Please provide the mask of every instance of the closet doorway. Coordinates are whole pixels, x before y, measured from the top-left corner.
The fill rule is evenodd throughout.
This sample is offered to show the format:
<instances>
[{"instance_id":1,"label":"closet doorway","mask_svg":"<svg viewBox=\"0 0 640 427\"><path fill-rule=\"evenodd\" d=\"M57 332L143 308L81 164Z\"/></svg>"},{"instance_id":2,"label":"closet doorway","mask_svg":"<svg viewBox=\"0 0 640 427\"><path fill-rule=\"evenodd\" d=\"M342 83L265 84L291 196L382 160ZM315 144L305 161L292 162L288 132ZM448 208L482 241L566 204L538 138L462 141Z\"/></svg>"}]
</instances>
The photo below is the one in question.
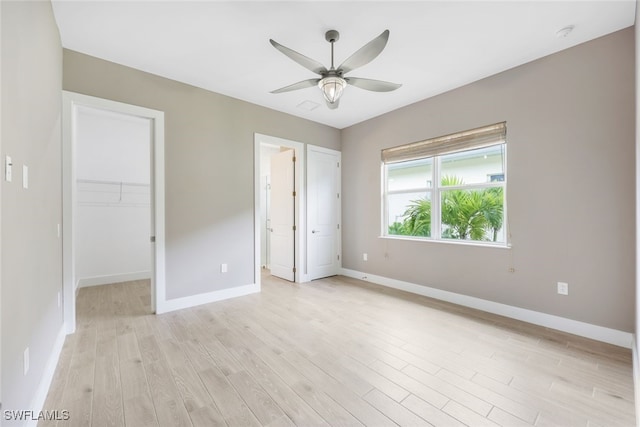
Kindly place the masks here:
<instances>
[{"instance_id":1,"label":"closet doorway","mask_svg":"<svg viewBox=\"0 0 640 427\"><path fill-rule=\"evenodd\" d=\"M163 112L73 93L64 92L63 159L63 242L64 308L67 333L75 331L75 296L79 287L99 285L137 280L150 280L151 288L150 311L156 312L158 296L164 297L164 195L162 150L164 121Z\"/></svg>"}]
</instances>

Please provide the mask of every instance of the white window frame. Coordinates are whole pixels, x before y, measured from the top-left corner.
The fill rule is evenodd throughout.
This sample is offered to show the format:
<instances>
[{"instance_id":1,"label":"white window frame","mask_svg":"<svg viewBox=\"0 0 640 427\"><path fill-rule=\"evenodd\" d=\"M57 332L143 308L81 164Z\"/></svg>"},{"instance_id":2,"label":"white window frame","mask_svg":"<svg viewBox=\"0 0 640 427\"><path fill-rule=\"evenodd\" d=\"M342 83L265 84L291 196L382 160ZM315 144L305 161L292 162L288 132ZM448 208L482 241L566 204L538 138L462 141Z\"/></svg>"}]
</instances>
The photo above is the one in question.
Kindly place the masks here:
<instances>
[{"instance_id":1,"label":"white window frame","mask_svg":"<svg viewBox=\"0 0 640 427\"><path fill-rule=\"evenodd\" d=\"M419 157L413 160L424 159L432 159L431 176L432 186L389 191L388 184L388 166L394 163L381 162L381 180L382 198L381 211L382 224L381 237L386 238L405 240L414 240L430 242L442 242L458 244L500 247L510 247L510 237L508 223L507 200L507 183L508 179L507 168L507 146L506 142L492 145L502 145L503 155L503 181L489 181L481 183L466 184L458 186L441 186L441 159L449 153L432 156ZM487 188L503 188L503 222L502 229L505 234L504 241L499 242L445 238L441 237L442 231L441 205L442 193L451 190L479 190ZM415 193L422 192L426 195L430 195L431 205L431 237L389 234L389 195ZM456 152L469 152L481 147L474 147Z\"/></svg>"}]
</instances>

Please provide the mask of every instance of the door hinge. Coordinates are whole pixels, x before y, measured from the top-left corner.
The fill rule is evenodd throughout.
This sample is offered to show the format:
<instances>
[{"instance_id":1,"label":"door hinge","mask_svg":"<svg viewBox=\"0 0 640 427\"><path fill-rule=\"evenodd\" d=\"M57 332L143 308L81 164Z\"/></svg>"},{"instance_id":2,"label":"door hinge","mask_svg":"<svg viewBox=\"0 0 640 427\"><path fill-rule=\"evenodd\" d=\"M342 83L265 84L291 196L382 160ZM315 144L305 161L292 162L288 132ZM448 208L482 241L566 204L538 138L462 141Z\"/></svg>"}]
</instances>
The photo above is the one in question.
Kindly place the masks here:
<instances>
[{"instance_id":1,"label":"door hinge","mask_svg":"<svg viewBox=\"0 0 640 427\"><path fill-rule=\"evenodd\" d=\"M292 197L296 197L296 191L293 191L292 195L294 196Z\"/></svg>"},{"instance_id":2,"label":"door hinge","mask_svg":"<svg viewBox=\"0 0 640 427\"><path fill-rule=\"evenodd\" d=\"M337 258L338 262L340 260L340 256L338 253Z\"/></svg>"},{"instance_id":3,"label":"door hinge","mask_svg":"<svg viewBox=\"0 0 640 427\"><path fill-rule=\"evenodd\" d=\"M338 192L337 194L337 198L339 199L340 198L340 194Z\"/></svg>"},{"instance_id":4,"label":"door hinge","mask_svg":"<svg viewBox=\"0 0 640 427\"><path fill-rule=\"evenodd\" d=\"M296 156L293 156L292 161L295 162L296 162Z\"/></svg>"},{"instance_id":5,"label":"door hinge","mask_svg":"<svg viewBox=\"0 0 640 427\"><path fill-rule=\"evenodd\" d=\"M297 228L294 224L293 226L293 230L296 231Z\"/></svg>"},{"instance_id":6,"label":"door hinge","mask_svg":"<svg viewBox=\"0 0 640 427\"><path fill-rule=\"evenodd\" d=\"M293 273L296 273L297 269L296 271L296 267L293 267Z\"/></svg>"},{"instance_id":7,"label":"door hinge","mask_svg":"<svg viewBox=\"0 0 640 427\"><path fill-rule=\"evenodd\" d=\"M156 241L156 236L150 236L150 241L151 243L155 243Z\"/></svg>"},{"instance_id":8,"label":"door hinge","mask_svg":"<svg viewBox=\"0 0 640 427\"><path fill-rule=\"evenodd\" d=\"M337 224L337 229L340 229L340 224Z\"/></svg>"},{"instance_id":9,"label":"door hinge","mask_svg":"<svg viewBox=\"0 0 640 427\"><path fill-rule=\"evenodd\" d=\"M339 168L340 167L340 163L338 161L337 163L337 167Z\"/></svg>"}]
</instances>

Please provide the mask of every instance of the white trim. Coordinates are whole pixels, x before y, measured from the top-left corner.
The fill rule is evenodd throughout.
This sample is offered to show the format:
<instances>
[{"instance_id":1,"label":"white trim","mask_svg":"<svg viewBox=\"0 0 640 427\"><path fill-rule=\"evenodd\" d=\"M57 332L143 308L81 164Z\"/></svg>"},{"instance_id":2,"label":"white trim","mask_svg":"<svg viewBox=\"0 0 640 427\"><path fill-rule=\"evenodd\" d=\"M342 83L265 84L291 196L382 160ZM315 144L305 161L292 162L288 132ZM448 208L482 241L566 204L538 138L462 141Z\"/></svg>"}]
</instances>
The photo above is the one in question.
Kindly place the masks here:
<instances>
[{"instance_id":1,"label":"white trim","mask_svg":"<svg viewBox=\"0 0 640 427\"><path fill-rule=\"evenodd\" d=\"M57 335L56 340L47 361L37 389L29 407L36 413L44 409L44 404L52 382L55 372L66 337L65 325L62 325ZM30 427L35 427L39 423L37 419L33 419L26 421L25 426Z\"/></svg>"},{"instance_id":2,"label":"white trim","mask_svg":"<svg viewBox=\"0 0 640 427\"><path fill-rule=\"evenodd\" d=\"M151 113L158 114L154 118L153 139L154 143L153 152L153 160L151 165L153 173L153 205L155 209L153 213L153 228L155 231L155 252L153 252L152 267L151 306L152 310L156 313L158 305L166 299L166 286L165 217L165 131L164 112L149 110Z\"/></svg>"},{"instance_id":3,"label":"white trim","mask_svg":"<svg viewBox=\"0 0 640 427\"><path fill-rule=\"evenodd\" d=\"M446 244L470 246L483 247L487 248L508 249L512 248L512 244L497 243L493 243L485 241L462 240L448 239L435 239L428 237L397 235L381 235L377 237L381 239L402 240L406 241L423 242L441 244Z\"/></svg>"},{"instance_id":4,"label":"white trim","mask_svg":"<svg viewBox=\"0 0 640 427\"><path fill-rule=\"evenodd\" d=\"M252 284L200 294L174 299L167 300L163 301L161 305L158 305L156 313L159 314L192 307L200 305L238 297L260 292L261 288L259 284Z\"/></svg>"},{"instance_id":5,"label":"white trim","mask_svg":"<svg viewBox=\"0 0 640 427\"><path fill-rule=\"evenodd\" d=\"M261 223L260 200L260 178L261 145L257 133L254 136L254 282L260 286L261 282L261 241L260 237Z\"/></svg>"},{"instance_id":6,"label":"white trim","mask_svg":"<svg viewBox=\"0 0 640 427\"><path fill-rule=\"evenodd\" d=\"M254 138L254 265L254 282L259 285L261 281L261 264L260 213L260 176L261 144L289 147L295 150L296 159L295 176L295 189L296 193L295 206L296 229L295 234L295 261L296 267L295 282L302 283L309 281L307 272L306 257L306 178L306 152L304 143L267 135L255 133Z\"/></svg>"},{"instance_id":7,"label":"white trim","mask_svg":"<svg viewBox=\"0 0 640 427\"><path fill-rule=\"evenodd\" d=\"M362 280L384 286L464 306L557 330L627 348L631 348L633 337L632 333L621 331L540 312L512 306L465 295L402 281L343 268L342 275Z\"/></svg>"},{"instance_id":8,"label":"white trim","mask_svg":"<svg viewBox=\"0 0 640 427\"><path fill-rule=\"evenodd\" d=\"M638 338L637 334L633 334L632 351L633 373L635 402L636 424L640 427L640 361L638 351Z\"/></svg>"},{"instance_id":9,"label":"white trim","mask_svg":"<svg viewBox=\"0 0 640 427\"><path fill-rule=\"evenodd\" d=\"M77 288L96 286L117 283L139 280L143 280L150 279L152 272L150 271L142 271L136 272L119 274L99 276L81 278L77 280Z\"/></svg>"},{"instance_id":10,"label":"white trim","mask_svg":"<svg viewBox=\"0 0 640 427\"><path fill-rule=\"evenodd\" d=\"M150 119L152 123L152 155L151 167L153 172L152 191L153 202L152 223L155 230L155 241L152 270L151 303L153 311L164 299L166 294L165 261L165 229L164 136L164 112L143 107L66 91L62 92L63 101L62 176L63 212L63 280L64 321L67 333L75 332L76 323L75 312L75 298L76 284L74 260L75 254L74 222L76 193L75 158L75 132L74 125L77 106L86 106Z\"/></svg>"},{"instance_id":11,"label":"white trim","mask_svg":"<svg viewBox=\"0 0 640 427\"><path fill-rule=\"evenodd\" d=\"M75 332L75 296L77 288L74 276L75 266L75 260L73 227L75 211L72 207L74 202L74 195L76 194L75 157L74 142L75 138L73 125L75 113L71 96L63 91L62 126L62 234L63 260L63 301L64 323L68 334Z\"/></svg>"}]
</instances>

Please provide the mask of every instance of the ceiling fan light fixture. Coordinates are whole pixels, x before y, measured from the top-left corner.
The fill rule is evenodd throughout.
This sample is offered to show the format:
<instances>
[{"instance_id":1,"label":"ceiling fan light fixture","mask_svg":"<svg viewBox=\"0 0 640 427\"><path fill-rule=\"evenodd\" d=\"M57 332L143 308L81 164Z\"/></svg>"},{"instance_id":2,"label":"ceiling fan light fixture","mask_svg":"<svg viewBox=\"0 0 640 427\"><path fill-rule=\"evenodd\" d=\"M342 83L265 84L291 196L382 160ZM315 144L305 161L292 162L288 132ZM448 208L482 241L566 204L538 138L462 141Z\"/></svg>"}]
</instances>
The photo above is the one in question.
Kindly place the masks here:
<instances>
[{"instance_id":1,"label":"ceiling fan light fixture","mask_svg":"<svg viewBox=\"0 0 640 427\"><path fill-rule=\"evenodd\" d=\"M342 77L347 73L367 64L377 57L386 46L389 36L389 30L385 30L378 36L360 48L336 68L334 64L334 44L339 38L339 33L335 30L326 31L325 38L331 45L331 65L328 69L320 63L278 43L272 39L269 40L272 46L300 65L320 76L319 78L305 80L271 91L271 93L282 93L306 88L317 85L321 91L329 109L336 110L339 106L339 101L347 84L366 90L376 92L389 92L397 89L403 85L384 81L353 77Z\"/></svg>"},{"instance_id":2,"label":"ceiling fan light fixture","mask_svg":"<svg viewBox=\"0 0 640 427\"><path fill-rule=\"evenodd\" d=\"M318 83L318 86L322 92L325 99L328 103L332 104L338 101L342 95L343 91L347 84L346 80L340 77L334 76L323 77Z\"/></svg>"}]
</instances>

